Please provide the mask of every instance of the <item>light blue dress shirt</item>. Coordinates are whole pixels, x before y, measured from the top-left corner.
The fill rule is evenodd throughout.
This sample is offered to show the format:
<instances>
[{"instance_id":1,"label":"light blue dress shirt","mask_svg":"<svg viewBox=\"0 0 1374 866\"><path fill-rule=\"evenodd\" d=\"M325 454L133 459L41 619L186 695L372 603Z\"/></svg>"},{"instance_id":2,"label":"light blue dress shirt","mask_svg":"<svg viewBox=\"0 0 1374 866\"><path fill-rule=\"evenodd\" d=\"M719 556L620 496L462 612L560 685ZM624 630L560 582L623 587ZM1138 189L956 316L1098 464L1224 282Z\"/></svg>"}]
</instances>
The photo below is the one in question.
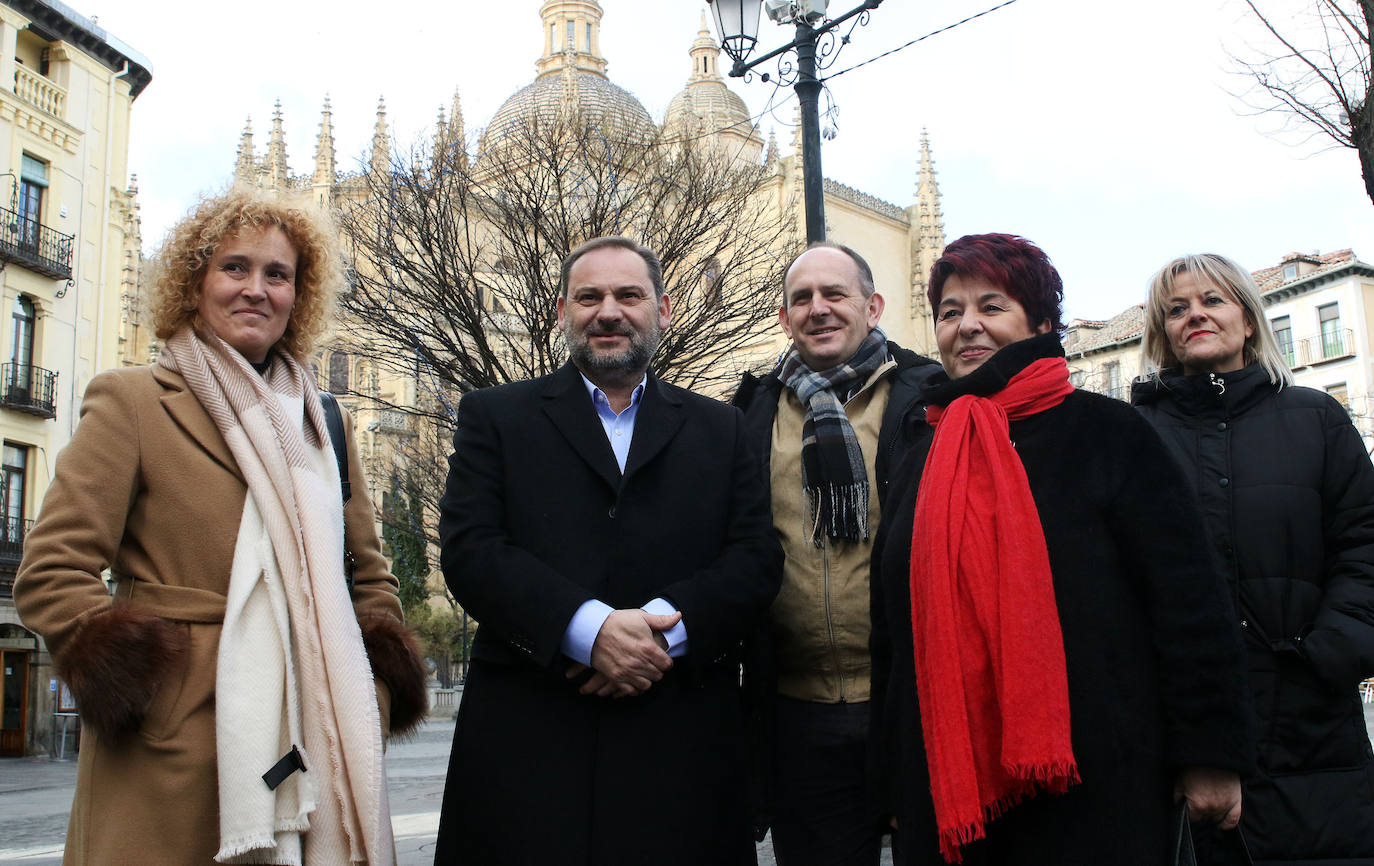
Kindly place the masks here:
<instances>
[{"instance_id":1,"label":"light blue dress shirt","mask_svg":"<svg viewBox=\"0 0 1374 866\"><path fill-rule=\"evenodd\" d=\"M633 391L629 406L618 414L613 411L604 392L584 376L582 376L621 472L624 472L639 407L647 381L647 375ZM582 604L572 618L561 643L562 652L577 662L590 665L592 646L602 626L614 609L600 600L590 599ZM687 635L684 622L679 621L677 625L663 633L668 645L667 654L675 659L687 653ZM650 614L667 615L676 612L676 608L666 599L658 597L643 605L641 609Z\"/></svg>"}]
</instances>

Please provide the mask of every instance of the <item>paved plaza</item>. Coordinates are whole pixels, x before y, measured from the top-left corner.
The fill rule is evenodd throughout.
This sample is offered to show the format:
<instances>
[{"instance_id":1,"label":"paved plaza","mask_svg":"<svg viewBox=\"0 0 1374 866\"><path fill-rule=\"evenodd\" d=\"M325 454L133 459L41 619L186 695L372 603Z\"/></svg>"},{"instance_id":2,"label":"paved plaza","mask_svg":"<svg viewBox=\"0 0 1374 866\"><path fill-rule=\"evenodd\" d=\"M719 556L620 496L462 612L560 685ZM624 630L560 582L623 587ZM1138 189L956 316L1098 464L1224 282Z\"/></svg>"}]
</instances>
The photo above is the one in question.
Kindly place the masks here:
<instances>
[{"instance_id":1,"label":"paved plaza","mask_svg":"<svg viewBox=\"0 0 1374 866\"><path fill-rule=\"evenodd\" d=\"M23 758L0 760L0 866L60 866L62 848L75 780L76 761ZM454 726L450 709L429 719L411 741L390 744L387 756L391 806L399 866L431 866L449 752ZM759 845L759 866L775 866L770 843ZM1374 740L1374 704L1365 704L1366 720ZM883 865L890 866L890 851L883 850Z\"/></svg>"},{"instance_id":2,"label":"paved plaza","mask_svg":"<svg viewBox=\"0 0 1374 866\"><path fill-rule=\"evenodd\" d=\"M76 762L23 758L0 760L0 866L60 866L63 842L75 782ZM444 716L432 716L412 740L388 746L387 767L390 780L390 800L399 866L431 866L449 753L454 727L450 710L444 710ZM759 866L775 866L770 843L759 845ZM890 859L884 851L884 864L890 864Z\"/></svg>"}]
</instances>

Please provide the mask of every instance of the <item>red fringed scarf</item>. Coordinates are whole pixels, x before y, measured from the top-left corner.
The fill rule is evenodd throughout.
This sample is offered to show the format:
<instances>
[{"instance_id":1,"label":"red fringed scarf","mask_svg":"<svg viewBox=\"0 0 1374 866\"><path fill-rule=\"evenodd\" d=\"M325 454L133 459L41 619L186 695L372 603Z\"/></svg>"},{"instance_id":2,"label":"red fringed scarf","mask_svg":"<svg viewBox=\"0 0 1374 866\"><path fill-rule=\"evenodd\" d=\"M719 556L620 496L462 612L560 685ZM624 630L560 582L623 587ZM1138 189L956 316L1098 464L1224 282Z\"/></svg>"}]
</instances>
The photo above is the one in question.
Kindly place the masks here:
<instances>
[{"instance_id":1,"label":"red fringed scarf","mask_svg":"<svg viewBox=\"0 0 1374 866\"><path fill-rule=\"evenodd\" d=\"M926 418L936 429L916 500L910 578L916 680L941 853L949 863L962 862L961 846L985 836L985 824L1039 789L1061 794L1080 780L1070 738L1068 689L1062 636L1043 531L1023 466L1009 437L1009 420L1027 417L1058 405L1073 391L1064 357L1035 360L992 397L961 396L945 407L930 406Z\"/></svg>"}]
</instances>

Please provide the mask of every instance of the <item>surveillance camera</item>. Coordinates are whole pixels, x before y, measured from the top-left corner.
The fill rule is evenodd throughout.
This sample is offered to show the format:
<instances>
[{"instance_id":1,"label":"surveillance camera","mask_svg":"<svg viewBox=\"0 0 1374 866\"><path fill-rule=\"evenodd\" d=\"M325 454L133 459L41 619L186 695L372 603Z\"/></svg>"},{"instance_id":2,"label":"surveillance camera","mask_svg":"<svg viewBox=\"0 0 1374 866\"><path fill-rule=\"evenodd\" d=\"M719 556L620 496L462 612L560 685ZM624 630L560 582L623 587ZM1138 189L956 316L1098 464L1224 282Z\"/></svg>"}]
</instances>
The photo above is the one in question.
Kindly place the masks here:
<instances>
[{"instance_id":1,"label":"surveillance camera","mask_svg":"<svg viewBox=\"0 0 1374 866\"><path fill-rule=\"evenodd\" d=\"M764 5L768 18L776 23L783 24L793 21L794 4L791 0L765 0Z\"/></svg>"},{"instance_id":2,"label":"surveillance camera","mask_svg":"<svg viewBox=\"0 0 1374 866\"><path fill-rule=\"evenodd\" d=\"M798 0L797 5L796 17L811 26L815 26L825 19L828 4L828 0Z\"/></svg>"}]
</instances>

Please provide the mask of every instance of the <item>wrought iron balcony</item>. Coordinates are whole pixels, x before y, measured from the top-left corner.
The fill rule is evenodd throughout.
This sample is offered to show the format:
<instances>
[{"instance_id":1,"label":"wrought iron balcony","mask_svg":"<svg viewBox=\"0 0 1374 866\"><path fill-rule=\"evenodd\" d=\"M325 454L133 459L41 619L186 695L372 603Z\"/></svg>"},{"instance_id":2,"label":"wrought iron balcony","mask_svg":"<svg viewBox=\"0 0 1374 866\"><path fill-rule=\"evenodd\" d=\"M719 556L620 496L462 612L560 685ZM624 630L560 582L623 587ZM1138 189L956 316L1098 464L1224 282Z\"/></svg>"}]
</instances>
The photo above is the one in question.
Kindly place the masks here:
<instances>
[{"instance_id":1,"label":"wrought iron balcony","mask_svg":"<svg viewBox=\"0 0 1374 866\"><path fill-rule=\"evenodd\" d=\"M64 234L20 214L9 208L0 208L0 260L6 263L13 262L54 279L68 280L72 277L71 265L73 245L73 236Z\"/></svg>"},{"instance_id":2,"label":"wrought iron balcony","mask_svg":"<svg viewBox=\"0 0 1374 866\"><path fill-rule=\"evenodd\" d=\"M1302 365L1316 364L1341 358L1352 357L1355 353L1355 345L1353 329L1333 329L1299 341L1298 361Z\"/></svg>"},{"instance_id":3,"label":"wrought iron balcony","mask_svg":"<svg viewBox=\"0 0 1374 866\"><path fill-rule=\"evenodd\" d=\"M13 566L19 563L22 557L23 542L28 533L32 529L33 521L13 517L0 519L0 580L3 580L4 566L8 565ZM0 594L9 587L0 586ZM9 577L12 583L13 576L12 571Z\"/></svg>"},{"instance_id":4,"label":"wrought iron balcony","mask_svg":"<svg viewBox=\"0 0 1374 866\"><path fill-rule=\"evenodd\" d=\"M0 364L0 407L11 409L49 419L55 418L55 401L56 373L36 366L12 363Z\"/></svg>"}]
</instances>

